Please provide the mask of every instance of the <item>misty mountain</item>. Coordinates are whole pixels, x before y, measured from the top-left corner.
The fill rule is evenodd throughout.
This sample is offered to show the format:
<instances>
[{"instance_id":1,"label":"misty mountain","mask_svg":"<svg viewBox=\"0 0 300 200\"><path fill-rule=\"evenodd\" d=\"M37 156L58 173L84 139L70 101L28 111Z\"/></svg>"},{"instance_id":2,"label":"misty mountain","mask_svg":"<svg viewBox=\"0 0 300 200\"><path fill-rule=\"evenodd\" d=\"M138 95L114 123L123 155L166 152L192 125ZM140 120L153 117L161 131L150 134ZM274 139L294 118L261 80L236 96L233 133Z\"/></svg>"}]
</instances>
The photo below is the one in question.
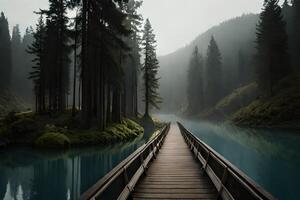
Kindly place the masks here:
<instances>
[{"instance_id":1,"label":"misty mountain","mask_svg":"<svg viewBox=\"0 0 300 200\"><path fill-rule=\"evenodd\" d=\"M159 57L160 67L161 65L160 73L160 77L163 77L160 82L161 85L160 92L164 101L163 111L180 110L184 110L187 105L186 101L187 73L189 61L193 50L195 46L198 46L200 52L205 58L208 45L212 35L214 36L222 54L222 68L224 77L223 78L224 96L232 92L236 88L238 87L237 79L238 55L238 51L242 51L246 59L247 76L245 78L245 82L250 82L254 80L254 67L252 64L252 59L255 52L256 26L257 25L259 16L255 14L247 14L224 22L211 28L199 36L188 45L168 55Z\"/></svg>"}]
</instances>

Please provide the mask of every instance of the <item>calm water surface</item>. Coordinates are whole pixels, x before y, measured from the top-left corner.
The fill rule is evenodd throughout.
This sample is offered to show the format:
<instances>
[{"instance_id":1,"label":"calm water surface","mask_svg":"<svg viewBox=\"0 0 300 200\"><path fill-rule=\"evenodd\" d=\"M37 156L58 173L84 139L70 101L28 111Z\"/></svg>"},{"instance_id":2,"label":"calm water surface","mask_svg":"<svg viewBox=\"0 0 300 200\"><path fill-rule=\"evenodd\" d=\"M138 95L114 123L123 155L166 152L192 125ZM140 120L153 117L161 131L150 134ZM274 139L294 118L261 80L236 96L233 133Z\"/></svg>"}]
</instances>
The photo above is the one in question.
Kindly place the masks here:
<instances>
[{"instance_id":1,"label":"calm water surface","mask_svg":"<svg viewBox=\"0 0 300 200\"><path fill-rule=\"evenodd\" d=\"M0 199L9 200L71 200L76 199L85 191L123 160L149 139L147 138L140 138L127 143L122 143L105 147L77 149L65 152L59 152L47 151L41 152L31 149L13 149L0 152Z\"/></svg>"},{"instance_id":2,"label":"calm water surface","mask_svg":"<svg viewBox=\"0 0 300 200\"><path fill-rule=\"evenodd\" d=\"M300 130L295 130L291 131L275 129L247 129L234 127L227 125L221 125L204 122L194 121L181 119L173 115L157 115L162 119L182 122L184 126L192 132L199 138L209 145L244 172L260 185L265 188L277 198L281 200L300 200L299 190L300 184Z\"/></svg>"},{"instance_id":3,"label":"calm water surface","mask_svg":"<svg viewBox=\"0 0 300 200\"><path fill-rule=\"evenodd\" d=\"M0 151L0 199L9 200L68 200L76 199L87 189L146 141L145 139L141 138L131 142L104 147L73 150L61 153L55 152L41 152L28 149L16 149ZM300 177L300 133L296 131L244 129L234 127L203 122L197 122L178 118L173 115L156 115L160 118L167 121L181 121L184 125L201 139L212 147L254 180L268 190L276 197L283 200L299 200L298 190Z\"/></svg>"}]
</instances>

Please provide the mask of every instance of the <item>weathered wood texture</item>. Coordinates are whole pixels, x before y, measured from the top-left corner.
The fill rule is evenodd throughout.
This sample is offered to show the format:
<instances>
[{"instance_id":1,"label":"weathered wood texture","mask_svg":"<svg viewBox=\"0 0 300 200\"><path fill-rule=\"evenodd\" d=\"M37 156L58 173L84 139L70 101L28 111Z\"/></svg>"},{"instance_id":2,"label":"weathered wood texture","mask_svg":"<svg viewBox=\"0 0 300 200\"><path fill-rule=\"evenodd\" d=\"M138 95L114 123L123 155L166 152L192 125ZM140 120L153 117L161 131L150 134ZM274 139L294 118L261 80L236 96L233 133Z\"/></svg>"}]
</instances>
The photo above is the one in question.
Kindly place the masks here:
<instances>
[{"instance_id":1,"label":"weathered wood texture","mask_svg":"<svg viewBox=\"0 0 300 200\"><path fill-rule=\"evenodd\" d=\"M148 169L144 178L139 182L132 195L133 199L210 199L217 199L217 191L209 178L201 171L201 165L197 162L184 140L177 125L172 124L168 134L165 139L165 142L156 158Z\"/></svg>"}]
</instances>

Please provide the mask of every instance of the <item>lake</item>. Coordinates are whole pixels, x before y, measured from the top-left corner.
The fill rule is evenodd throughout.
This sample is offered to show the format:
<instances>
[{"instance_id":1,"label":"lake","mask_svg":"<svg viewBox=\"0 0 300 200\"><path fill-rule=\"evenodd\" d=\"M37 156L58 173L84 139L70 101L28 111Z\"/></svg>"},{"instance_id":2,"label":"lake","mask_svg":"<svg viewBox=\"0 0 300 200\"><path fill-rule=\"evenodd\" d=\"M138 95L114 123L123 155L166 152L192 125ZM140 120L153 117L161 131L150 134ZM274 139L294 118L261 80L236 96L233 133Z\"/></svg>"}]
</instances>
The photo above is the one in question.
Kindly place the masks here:
<instances>
[{"instance_id":1,"label":"lake","mask_svg":"<svg viewBox=\"0 0 300 200\"><path fill-rule=\"evenodd\" d=\"M28 148L16 148L0 151L0 199L9 200L63 200L76 199L85 191L140 146L148 140L144 138L139 138L129 142L95 148L73 149L65 152L47 151L39 151ZM239 168L255 181L266 189L279 199L286 200L294 200L299 199L297 192L300 178L300 135L299 131L291 131L275 129L251 129L239 128L223 124L219 124L189 120L179 118L174 115L164 115L160 114L155 116L163 120L175 122L178 121L182 122L184 126Z\"/></svg>"}]
</instances>

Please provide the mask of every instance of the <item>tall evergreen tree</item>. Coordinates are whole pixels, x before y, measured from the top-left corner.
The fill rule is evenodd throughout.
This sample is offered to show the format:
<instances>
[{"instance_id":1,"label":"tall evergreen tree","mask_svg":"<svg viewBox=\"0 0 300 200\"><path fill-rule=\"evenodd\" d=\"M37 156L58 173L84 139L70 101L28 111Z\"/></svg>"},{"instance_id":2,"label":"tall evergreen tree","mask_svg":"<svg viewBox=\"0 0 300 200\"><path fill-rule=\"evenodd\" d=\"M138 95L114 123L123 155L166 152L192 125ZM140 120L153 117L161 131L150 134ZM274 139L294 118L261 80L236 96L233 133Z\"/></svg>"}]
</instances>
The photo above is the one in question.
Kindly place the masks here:
<instances>
[{"instance_id":1,"label":"tall evergreen tree","mask_svg":"<svg viewBox=\"0 0 300 200\"><path fill-rule=\"evenodd\" d=\"M294 61L295 59L294 67L297 72L299 72L300 70L300 61L299 57L300 51L300 0L293 0L293 13L292 11L293 19L292 17L293 31L292 36L294 40L294 49L293 47L294 55Z\"/></svg>"},{"instance_id":2,"label":"tall evergreen tree","mask_svg":"<svg viewBox=\"0 0 300 200\"><path fill-rule=\"evenodd\" d=\"M21 40L22 40L19 28L19 25L15 25L13 28L12 34L11 45L12 65L12 81L11 85L13 90L15 90L16 93L20 94L20 89L18 86L22 85L22 81L24 77L22 76L24 71L24 67L22 59L22 44Z\"/></svg>"},{"instance_id":3,"label":"tall evergreen tree","mask_svg":"<svg viewBox=\"0 0 300 200\"><path fill-rule=\"evenodd\" d=\"M201 55L199 53L198 48L196 45L192 54L190 61L188 73L188 86L187 90L188 102L188 110L189 114L195 114L202 110L203 109L204 99L204 91L203 70L203 59Z\"/></svg>"},{"instance_id":4,"label":"tall evergreen tree","mask_svg":"<svg viewBox=\"0 0 300 200\"><path fill-rule=\"evenodd\" d=\"M159 78L157 78L157 75L159 67L159 63L156 56L156 44L155 35L152 28L150 21L147 19L144 27L143 34L143 40L142 44L143 48L143 52L145 57L144 59L144 63L142 68L143 72L144 85L145 95L144 93L145 111L145 117L149 117L149 112L150 106L152 106L158 109L159 109L159 105L158 104L162 101L160 96L159 95L157 90L159 89Z\"/></svg>"},{"instance_id":5,"label":"tall evergreen tree","mask_svg":"<svg viewBox=\"0 0 300 200\"><path fill-rule=\"evenodd\" d=\"M278 4L278 0L265 0L264 5L264 9L260 15L260 19L259 23L257 27L257 37L256 41L257 45L257 52L256 56L257 62L257 67L258 81L259 85L263 92L267 92L268 95L272 95L274 85L281 79L290 72L290 68L289 57L287 52L288 46L288 37L286 31L285 23L281 12L281 8Z\"/></svg>"},{"instance_id":6,"label":"tall evergreen tree","mask_svg":"<svg viewBox=\"0 0 300 200\"><path fill-rule=\"evenodd\" d=\"M112 97L112 110L108 108L111 112L112 118L114 122L120 122L121 118L121 86L122 82L120 78L123 72L120 65L122 62L121 49L126 48L126 46L121 39L121 37L130 33L123 23L127 15L118 7L117 2L127 2L122 0L115 1L111 0L99 1L89 1L83 0L82 4L81 41L82 42L81 51L82 105L82 115L84 123L86 126L90 125L92 120L97 120L99 128L104 129L106 122L105 111L107 108L105 104L105 99ZM114 78L112 76L107 79L106 73L114 73ZM113 88L113 92L108 93L107 86Z\"/></svg>"},{"instance_id":7,"label":"tall evergreen tree","mask_svg":"<svg viewBox=\"0 0 300 200\"><path fill-rule=\"evenodd\" d=\"M45 58L46 54L45 49L46 27L44 22L43 20L43 16L41 15L36 26L36 30L34 34L33 33L34 41L31 46L29 46L27 51L28 53L33 55L34 57L32 61L34 65L32 66L32 70L29 74L29 79L33 80L34 87L36 110L39 114L46 111L46 75L47 77L46 71L46 67Z\"/></svg>"},{"instance_id":8,"label":"tall evergreen tree","mask_svg":"<svg viewBox=\"0 0 300 200\"><path fill-rule=\"evenodd\" d=\"M45 68L47 75L46 85L48 93L48 109L54 111L64 111L67 107L67 98L69 90L70 68L70 56L71 50L69 31L68 27L69 19L67 16L67 10L69 5L69 1L65 0L49 0L49 10L41 10L41 14L46 14L46 27L45 50L45 64L47 65Z\"/></svg>"},{"instance_id":9,"label":"tall evergreen tree","mask_svg":"<svg viewBox=\"0 0 300 200\"><path fill-rule=\"evenodd\" d=\"M124 4L123 9L127 16L125 21L126 27L132 32L128 37L123 38L125 43L130 47L130 51L128 51L125 60L123 67L124 69L124 93L122 103L123 101L123 109L126 116L132 117L136 117L138 112L137 109L137 97L138 75L138 71L140 68L140 43L141 39L140 37L142 22L142 16L136 11L142 6L142 1L138 0L129 0L129 2Z\"/></svg>"},{"instance_id":10,"label":"tall evergreen tree","mask_svg":"<svg viewBox=\"0 0 300 200\"><path fill-rule=\"evenodd\" d=\"M212 36L207 50L206 67L206 82L207 80L205 93L206 99L205 101L207 106L214 106L217 102L222 96L222 59L220 51L218 46L213 36Z\"/></svg>"},{"instance_id":11,"label":"tall evergreen tree","mask_svg":"<svg viewBox=\"0 0 300 200\"><path fill-rule=\"evenodd\" d=\"M22 82L19 87L20 88L22 87L23 89L21 93L22 97L29 102L31 102L34 100L33 97L33 85L32 81L28 79L28 75L30 72L32 68L32 65L33 55L29 54L27 51L28 47L31 46L34 40L33 33L34 35L34 31L32 27L28 27L27 29L26 27L25 33L22 40L22 61L21 65L22 69Z\"/></svg>"},{"instance_id":12,"label":"tall evergreen tree","mask_svg":"<svg viewBox=\"0 0 300 200\"><path fill-rule=\"evenodd\" d=\"M0 89L7 89L10 87L11 77L12 66L11 62L11 46L9 30L8 21L3 12L1 12L0 19Z\"/></svg>"}]
</instances>

